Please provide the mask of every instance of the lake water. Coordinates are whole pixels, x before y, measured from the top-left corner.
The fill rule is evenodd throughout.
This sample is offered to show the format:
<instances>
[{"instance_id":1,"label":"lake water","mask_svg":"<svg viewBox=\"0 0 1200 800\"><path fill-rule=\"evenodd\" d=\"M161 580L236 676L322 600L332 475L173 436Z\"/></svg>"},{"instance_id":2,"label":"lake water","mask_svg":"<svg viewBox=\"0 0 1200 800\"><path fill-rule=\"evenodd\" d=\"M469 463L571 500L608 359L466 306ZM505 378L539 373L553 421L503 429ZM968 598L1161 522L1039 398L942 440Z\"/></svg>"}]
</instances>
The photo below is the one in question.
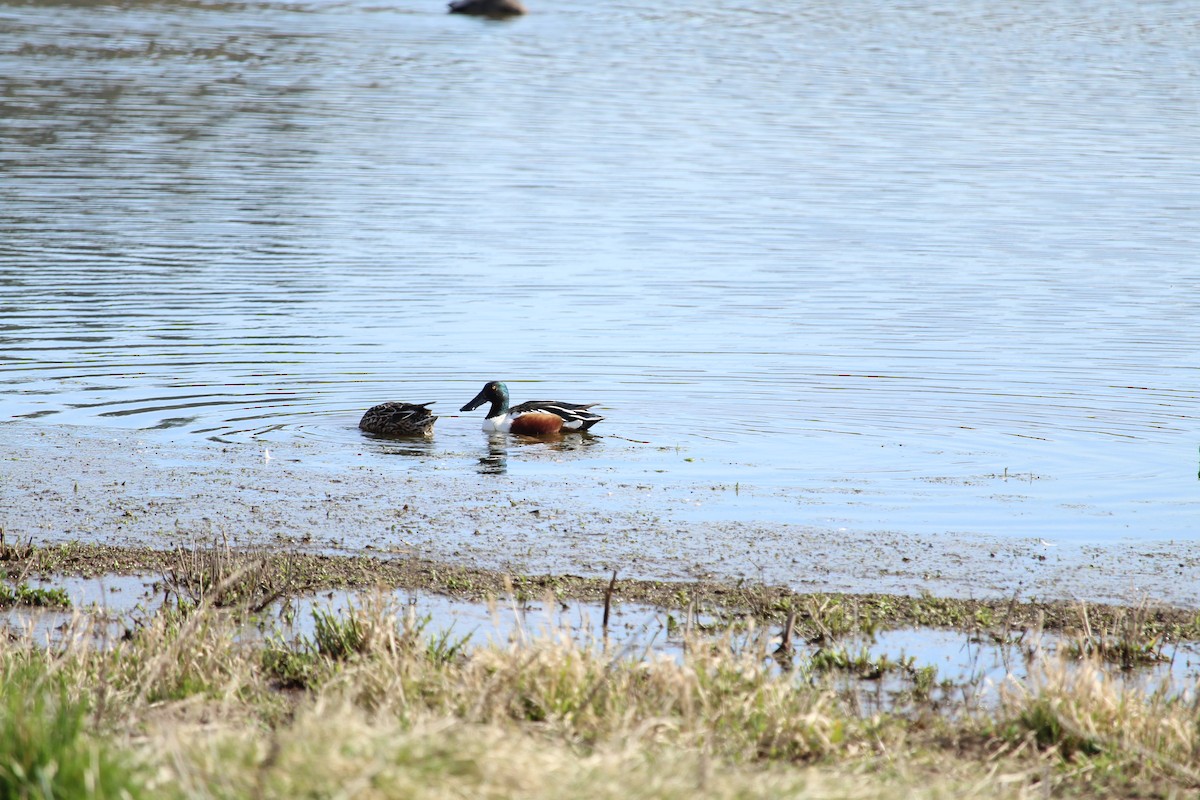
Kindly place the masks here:
<instances>
[{"instance_id":1,"label":"lake water","mask_svg":"<svg viewBox=\"0 0 1200 800\"><path fill-rule=\"evenodd\" d=\"M756 7L738 2L529 0L530 15L503 23L447 15L437 0L313 2L1 2L0 7L0 420L137 430L166 443L311 443L330 461L365 448L394 470L562 477L565 487L615 480L665 488L667 496L731 486L683 515L919 534L957 531L1078 543L1196 538L1200 531L1197 394L1200 315L1200 35L1192 5L1175 2L814 2ZM537 398L600 403L606 418L584 442L494 445L479 430L483 412L454 416L487 379L508 380L515 401ZM435 401L442 416L432 443L397 449L362 437L355 425L365 407L386 400Z\"/></svg>"}]
</instances>

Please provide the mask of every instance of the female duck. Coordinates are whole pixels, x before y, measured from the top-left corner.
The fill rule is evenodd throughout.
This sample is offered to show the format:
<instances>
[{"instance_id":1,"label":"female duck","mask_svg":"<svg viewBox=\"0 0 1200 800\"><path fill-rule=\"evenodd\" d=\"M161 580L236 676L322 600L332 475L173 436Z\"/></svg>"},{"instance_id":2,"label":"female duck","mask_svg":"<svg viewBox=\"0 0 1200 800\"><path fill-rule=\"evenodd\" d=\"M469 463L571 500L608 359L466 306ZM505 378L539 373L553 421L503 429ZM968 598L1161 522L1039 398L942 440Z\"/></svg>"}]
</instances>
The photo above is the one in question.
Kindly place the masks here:
<instances>
[{"instance_id":1,"label":"female duck","mask_svg":"<svg viewBox=\"0 0 1200 800\"><path fill-rule=\"evenodd\" d=\"M508 389L504 383L493 381L486 384L476 397L462 407L461 411L472 411L487 402L492 403L483 424L484 431L538 436L566 432L576 432L586 430L604 418L588 410L596 404L576 404L557 401L529 401L510 408Z\"/></svg>"},{"instance_id":2,"label":"female duck","mask_svg":"<svg viewBox=\"0 0 1200 800\"><path fill-rule=\"evenodd\" d=\"M427 407L433 403L415 404L400 402L387 402L372 407L366 411L358 426L364 431L378 435L396 437L409 437L414 436L431 437L436 418Z\"/></svg>"}]
</instances>

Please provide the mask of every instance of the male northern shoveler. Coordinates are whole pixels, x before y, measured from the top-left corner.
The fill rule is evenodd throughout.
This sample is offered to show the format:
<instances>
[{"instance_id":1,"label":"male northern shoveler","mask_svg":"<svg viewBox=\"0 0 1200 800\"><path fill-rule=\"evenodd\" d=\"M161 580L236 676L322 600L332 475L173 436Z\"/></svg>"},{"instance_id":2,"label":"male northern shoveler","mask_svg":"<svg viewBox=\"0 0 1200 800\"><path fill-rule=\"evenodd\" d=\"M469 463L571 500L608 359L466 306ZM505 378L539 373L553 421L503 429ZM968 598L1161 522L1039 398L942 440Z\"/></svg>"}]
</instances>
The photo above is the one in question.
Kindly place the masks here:
<instances>
[{"instance_id":1,"label":"male northern shoveler","mask_svg":"<svg viewBox=\"0 0 1200 800\"><path fill-rule=\"evenodd\" d=\"M358 426L364 431L378 435L398 437L422 436L431 437L436 418L427 407L433 403L415 404L400 402L387 402L372 407L366 411Z\"/></svg>"},{"instance_id":2,"label":"male northern shoveler","mask_svg":"<svg viewBox=\"0 0 1200 800\"><path fill-rule=\"evenodd\" d=\"M602 420L602 416L587 410L597 404L577 404L555 401L529 401L510 408L508 389L504 383L493 381L486 384L476 397L462 407L461 411L472 411L487 402L492 403L482 427L484 431L520 434L537 436L558 433L564 431L583 431Z\"/></svg>"},{"instance_id":3,"label":"male northern shoveler","mask_svg":"<svg viewBox=\"0 0 1200 800\"><path fill-rule=\"evenodd\" d=\"M495 19L522 15L527 12L520 0L453 0L449 5L449 13L456 13L489 17Z\"/></svg>"}]
</instances>

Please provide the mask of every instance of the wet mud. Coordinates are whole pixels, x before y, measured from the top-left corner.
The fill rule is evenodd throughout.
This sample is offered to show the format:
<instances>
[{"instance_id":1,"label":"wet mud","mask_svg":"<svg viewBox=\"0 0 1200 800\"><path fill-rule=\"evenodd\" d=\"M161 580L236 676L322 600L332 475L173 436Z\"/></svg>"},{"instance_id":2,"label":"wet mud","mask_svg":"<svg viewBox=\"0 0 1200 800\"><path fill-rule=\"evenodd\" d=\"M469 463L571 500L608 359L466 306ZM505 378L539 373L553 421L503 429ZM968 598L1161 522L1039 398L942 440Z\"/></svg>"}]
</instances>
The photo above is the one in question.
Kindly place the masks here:
<instances>
[{"instance_id":1,"label":"wet mud","mask_svg":"<svg viewBox=\"0 0 1200 800\"><path fill-rule=\"evenodd\" d=\"M589 601L602 597L615 571L623 598L671 607L702 599L770 614L792 598L831 594L910 599L905 603L933 597L1002 609L1018 604L1034 613L1076 615L1077 605L1156 607L1185 620L1200 603L1200 557L1187 542L1129 542L1101 547L1052 545L1034 536L1017 538L834 529L748 519L706 521L674 514L651 487L618 483L574 471L563 479L476 474L422 467L409 459L382 459L364 443L363 453L332 460L319 441L272 445L171 442L129 431L52 427L17 421L0 424L0 518L9 577L32 572L81 574L159 572L183 551L216 548L300 565L297 589L378 584L480 596L501 591L509 580L533 593L548 590Z\"/></svg>"}]
</instances>

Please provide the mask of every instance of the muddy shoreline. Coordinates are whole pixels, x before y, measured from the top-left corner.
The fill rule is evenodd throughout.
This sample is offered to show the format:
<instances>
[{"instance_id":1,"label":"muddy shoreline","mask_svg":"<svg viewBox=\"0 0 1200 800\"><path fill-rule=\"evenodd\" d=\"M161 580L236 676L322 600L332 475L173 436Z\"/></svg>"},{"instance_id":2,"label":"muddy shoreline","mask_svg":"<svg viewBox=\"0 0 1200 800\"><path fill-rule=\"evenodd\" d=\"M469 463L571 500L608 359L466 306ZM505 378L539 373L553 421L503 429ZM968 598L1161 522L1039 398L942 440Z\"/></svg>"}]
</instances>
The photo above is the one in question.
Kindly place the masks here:
<instances>
[{"instance_id":1,"label":"muddy shoreline","mask_svg":"<svg viewBox=\"0 0 1200 800\"><path fill-rule=\"evenodd\" d=\"M180 442L159 438L153 432L57 427L15 420L0 424L0 524L9 545L32 542L40 553L71 552L55 567L73 573L98 570L158 571L169 554L217 545L273 558L312 558L343 587L378 583L448 592L443 575L482 592L494 592L505 576L522 576L533 588L544 586L584 599L596 599L615 570L628 597L665 605L665 596L695 592L704 597L742 597L746 607L770 608L779 597L829 594L917 599L930 596L996 607L1153 606L1184 615L1200 606L1200 556L1189 542L1127 542L1106 546L1053 545L1033 536L1017 540L951 532L931 536L892 531L857 531L749 520L702 522L674 516L647 500L646 487L609 483L574 472L572 491L564 493L561 480L443 473L413 460L383 459L365 446L349 460L318 440L265 445ZM10 563L10 576L30 565Z\"/></svg>"},{"instance_id":2,"label":"muddy shoreline","mask_svg":"<svg viewBox=\"0 0 1200 800\"><path fill-rule=\"evenodd\" d=\"M51 584L60 576L96 577L110 575L158 577L155 583L165 600L203 581L211 587L214 572L255 588L237 596L239 603L256 594L265 602L330 590L404 590L433 593L464 600L483 601L498 598L539 601L551 597L559 603L639 603L678 613L701 612L710 617L734 619L746 616L777 624L792 615L800 630L833 605L852 611L853 627L887 629L915 626L949 628L973 632L1032 629L1073 634L1087 628L1112 632L1134 619L1148 631L1164 634L1174 641L1200 641L1200 616L1191 610L1145 604L1137 608L1070 601L966 600L925 596L796 592L785 587L709 581L677 582L614 578L604 579L565 574L515 574L413 558L365 555L347 556L259 551L238 553L216 545L201 549L162 550L80 543L63 543L47 547L0 541L0 566L16 581L36 579Z\"/></svg>"}]
</instances>

